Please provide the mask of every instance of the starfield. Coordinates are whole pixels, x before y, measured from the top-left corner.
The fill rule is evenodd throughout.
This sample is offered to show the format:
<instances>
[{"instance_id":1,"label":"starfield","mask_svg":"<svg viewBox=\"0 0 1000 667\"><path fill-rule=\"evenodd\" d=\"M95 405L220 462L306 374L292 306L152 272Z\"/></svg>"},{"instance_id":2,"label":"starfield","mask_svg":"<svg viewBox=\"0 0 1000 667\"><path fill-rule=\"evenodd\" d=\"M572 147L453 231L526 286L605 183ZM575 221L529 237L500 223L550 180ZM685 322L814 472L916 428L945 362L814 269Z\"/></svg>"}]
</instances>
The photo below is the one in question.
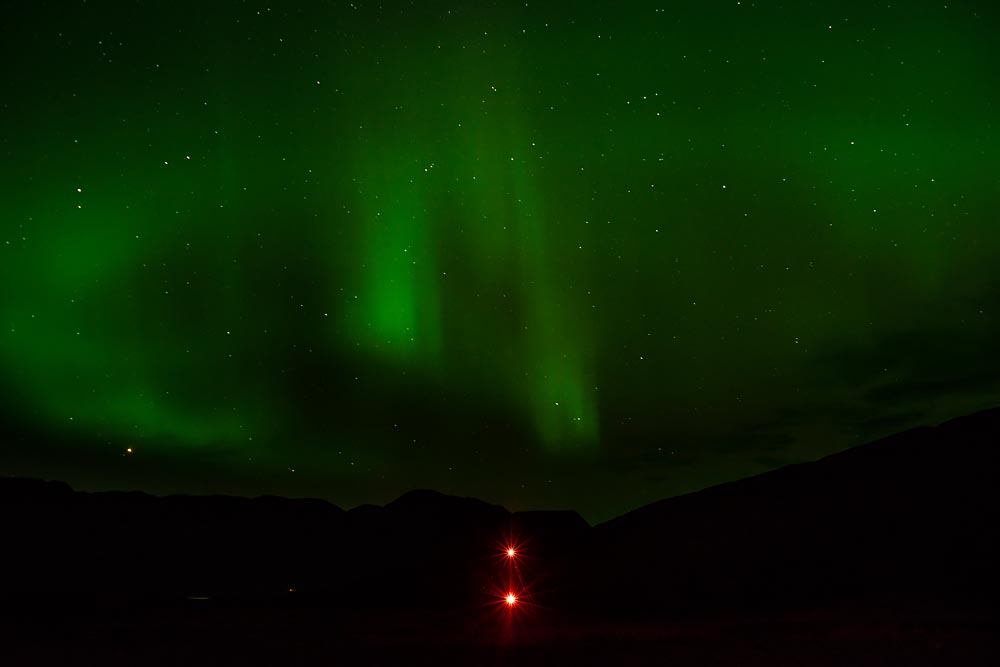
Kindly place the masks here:
<instances>
[{"instance_id":1,"label":"starfield","mask_svg":"<svg viewBox=\"0 0 1000 667\"><path fill-rule=\"evenodd\" d=\"M0 653L12 664L377 664L970 665L996 663L997 457L1000 396L1000 42L1000 9L993 2L457 0L59 0L7 3L0 26L0 556Z\"/></svg>"}]
</instances>

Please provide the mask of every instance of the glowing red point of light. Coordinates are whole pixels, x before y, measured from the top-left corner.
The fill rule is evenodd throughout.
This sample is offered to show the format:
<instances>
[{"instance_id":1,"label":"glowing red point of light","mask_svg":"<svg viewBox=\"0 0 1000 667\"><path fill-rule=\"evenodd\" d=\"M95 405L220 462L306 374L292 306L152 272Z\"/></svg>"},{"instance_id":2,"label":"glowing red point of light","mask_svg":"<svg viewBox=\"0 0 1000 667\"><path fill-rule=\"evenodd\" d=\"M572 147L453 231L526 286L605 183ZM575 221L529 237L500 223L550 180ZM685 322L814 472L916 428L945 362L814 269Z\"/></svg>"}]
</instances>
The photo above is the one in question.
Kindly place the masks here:
<instances>
[{"instance_id":1,"label":"glowing red point of light","mask_svg":"<svg viewBox=\"0 0 1000 667\"><path fill-rule=\"evenodd\" d=\"M507 557L513 558L516 554L516 550L512 547L511 547L506 550Z\"/></svg>"},{"instance_id":2,"label":"glowing red point of light","mask_svg":"<svg viewBox=\"0 0 1000 667\"><path fill-rule=\"evenodd\" d=\"M505 598L505 601L508 606L512 606L516 604L518 598L512 593L508 593Z\"/></svg>"}]
</instances>

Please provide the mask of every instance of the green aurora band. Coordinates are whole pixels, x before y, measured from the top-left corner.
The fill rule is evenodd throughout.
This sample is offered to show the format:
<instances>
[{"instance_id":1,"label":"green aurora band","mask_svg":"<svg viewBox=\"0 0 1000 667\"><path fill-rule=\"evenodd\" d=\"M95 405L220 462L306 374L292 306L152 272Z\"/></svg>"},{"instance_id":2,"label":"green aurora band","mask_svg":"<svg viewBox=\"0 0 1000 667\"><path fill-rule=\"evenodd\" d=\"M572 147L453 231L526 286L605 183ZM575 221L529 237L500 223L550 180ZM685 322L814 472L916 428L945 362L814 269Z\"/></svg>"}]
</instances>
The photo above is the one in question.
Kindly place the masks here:
<instances>
[{"instance_id":1,"label":"green aurora band","mask_svg":"<svg viewBox=\"0 0 1000 667\"><path fill-rule=\"evenodd\" d=\"M93 2L56 9L26 4L14 13L4 49L11 68L3 85L0 226L0 386L12 439L1 460L4 472L64 478L80 486L322 495L342 504L385 500L415 485L480 496L518 507L571 506L600 519L653 499L817 456L905 427L994 404L1000 396L998 170L996 7L987 3L834 3L785 6L771 2L584 3L306 2L284 9L254 2Z\"/></svg>"}]
</instances>

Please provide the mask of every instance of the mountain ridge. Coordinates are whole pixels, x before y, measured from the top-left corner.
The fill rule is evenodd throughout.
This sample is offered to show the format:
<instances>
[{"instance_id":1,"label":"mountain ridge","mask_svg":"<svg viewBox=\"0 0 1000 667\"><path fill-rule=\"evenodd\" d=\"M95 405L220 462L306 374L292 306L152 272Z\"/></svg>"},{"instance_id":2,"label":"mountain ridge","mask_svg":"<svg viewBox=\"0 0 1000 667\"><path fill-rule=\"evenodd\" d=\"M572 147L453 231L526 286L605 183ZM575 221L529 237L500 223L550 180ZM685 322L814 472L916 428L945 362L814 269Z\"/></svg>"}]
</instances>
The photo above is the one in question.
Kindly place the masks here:
<instances>
[{"instance_id":1,"label":"mountain ridge","mask_svg":"<svg viewBox=\"0 0 1000 667\"><path fill-rule=\"evenodd\" d=\"M77 492L66 483L18 478L0 479L0 518L7 529L11 566L0 580L0 590L45 589L53 592L111 590L130 595L179 597L211 591L213 595L280 597L295 589L343 604L432 605L472 604L498 583L494 560L507 542L516 541L531 564L540 602L591 610L607 605L650 610L689 605L789 604L840 595L959 593L973 599L995 588L997 496L993 489L1000 435L1000 408L925 427L918 427L808 463L800 463L646 505L593 527L574 511L544 510L517 512L474 498L452 496L426 489L411 490L383 506L360 506L346 510L318 498L152 495L141 492ZM437 592L432 598L418 602L398 597L415 584Z\"/></svg>"},{"instance_id":2,"label":"mountain ridge","mask_svg":"<svg viewBox=\"0 0 1000 667\"><path fill-rule=\"evenodd\" d=\"M93 496L135 494L136 498L166 499L189 498L240 500L263 502L302 503L322 504L346 513L358 510L400 508L414 503L471 501L512 514L533 512L572 513L579 515L574 509L533 509L512 511L500 504L470 496L454 495L427 488L418 488L407 491L382 505L365 503L350 507L343 507L326 499L308 496L302 497L291 497L268 494L249 496L225 494L188 494L184 493L154 494L139 490L115 490L81 491L62 480L2 475L0 479L0 500L13 499L16 492L23 499L36 497L39 491L55 496L73 493ZM1000 423L1000 406L950 419L935 425L922 425L835 452L815 460L792 463L754 475L724 482L690 492L667 497L645 504L606 520L592 523L581 517L589 526L597 528L650 509L685 499L699 498L750 483L755 480L754 484L826 462L837 462L863 454L870 457L875 453L892 450L895 445L909 446L908 456L915 453L912 443L921 441L916 436L986 421ZM1000 435L1000 426L993 425L993 430Z\"/></svg>"}]
</instances>

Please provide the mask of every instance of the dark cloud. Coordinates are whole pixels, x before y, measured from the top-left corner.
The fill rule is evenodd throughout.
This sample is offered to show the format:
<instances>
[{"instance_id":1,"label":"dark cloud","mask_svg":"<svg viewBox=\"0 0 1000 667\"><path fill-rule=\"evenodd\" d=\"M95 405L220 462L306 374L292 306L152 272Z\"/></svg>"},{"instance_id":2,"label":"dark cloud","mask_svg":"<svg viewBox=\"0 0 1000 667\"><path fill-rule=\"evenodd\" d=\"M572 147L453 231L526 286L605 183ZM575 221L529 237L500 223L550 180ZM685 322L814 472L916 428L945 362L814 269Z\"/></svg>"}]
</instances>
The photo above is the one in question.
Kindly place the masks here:
<instances>
[{"instance_id":1,"label":"dark cloud","mask_svg":"<svg viewBox=\"0 0 1000 667\"><path fill-rule=\"evenodd\" d=\"M922 422L928 417L928 412L924 410L910 410L910 411L887 414L865 420L860 422L855 425L855 429L861 433L881 433L894 430L901 430Z\"/></svg>"},{"instance_id":2,"label":"dark cloud","mask_svg":"<svg viewBox=\"0 0 1000 667\"><path fill-rule=\"evenodd\" d=\"M984 395L997 394L1000 383L1000 370L996 370L928 380L912 379L891 382L872 389L866 393L866 400L881 403L892 403L933 398L951 395Z\"/></svg>"}]
</instances>

